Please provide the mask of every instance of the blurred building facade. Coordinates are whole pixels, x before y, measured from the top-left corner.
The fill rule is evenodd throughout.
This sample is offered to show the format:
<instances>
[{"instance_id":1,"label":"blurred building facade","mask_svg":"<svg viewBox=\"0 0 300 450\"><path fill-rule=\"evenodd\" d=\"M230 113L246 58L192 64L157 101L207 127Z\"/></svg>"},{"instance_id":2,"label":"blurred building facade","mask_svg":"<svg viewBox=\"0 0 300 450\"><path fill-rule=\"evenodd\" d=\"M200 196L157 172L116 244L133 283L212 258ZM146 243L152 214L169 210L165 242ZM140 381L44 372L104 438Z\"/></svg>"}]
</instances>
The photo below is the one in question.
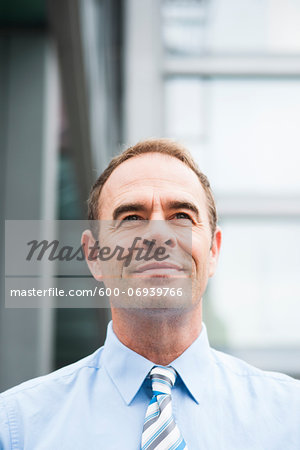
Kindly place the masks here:
<instances>
[{"instance_id":1,"label":"blurred building facade","mask_svg":"<svg viewBox=\"0 0 300 450\"><path fill-rule=\"evenodd\" d=\"M212 345L237 355L262 368L281 371L300 377L300 282L300 178L298 172L300 161L300 129L298 125L300 106L300 4L298 0L254 1L246 0L69 0L29 0L25 1L0 2L0 62L1 234L4 243L4 219L56 219L73 220L86 218L86 201L91 184L101 172L111 157L123 148L144 138L166 136L180 140L189 148L202 170L208 175L215 193L224 242L218 273L210 283L204 302L205 319ZM2 287L0 318L0 390L79 359L103 344L110 313L104 309L8 309L4 307L4 287ZM4 275L4 255L0 272Z\"/></svg>"},{"instance_id":2,"label":"blurred building facade","mask_svg":"<svg viewBox=\"0 0 300 450\"><path fill-rule=\"evenodd\" d=\"M86 219L86 201L92 184L113 155L119 151L121 127L120 106L121 98L121 56L122 10L120 1L57 1L29 0L25 1L0 2L0 35L1 159L1 237L4 244L4 220L41 220L41 228L55 219L64 220ZM53 309L51 304L39 309L10 309L4 307L4 251L1 260L2 289L0 316L0 387L1 391L22 381L50 371L79 359L103 344L110 313L104 309Z\"/></svg>"}]
</instances>

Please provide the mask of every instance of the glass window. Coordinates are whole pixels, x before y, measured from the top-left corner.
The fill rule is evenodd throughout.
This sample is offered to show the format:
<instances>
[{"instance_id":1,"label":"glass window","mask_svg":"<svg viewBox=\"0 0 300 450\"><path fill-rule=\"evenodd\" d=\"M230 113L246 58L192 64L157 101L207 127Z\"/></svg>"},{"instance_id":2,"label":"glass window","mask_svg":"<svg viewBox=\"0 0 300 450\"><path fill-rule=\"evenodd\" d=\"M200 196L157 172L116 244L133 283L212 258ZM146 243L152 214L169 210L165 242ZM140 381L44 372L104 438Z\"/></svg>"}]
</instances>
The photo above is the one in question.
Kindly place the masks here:
<instances>
[{"instance_id":1,"label":"glass window","mask_svg":"<svg viewBox=\"0 0 300 450\"><path fill-rule=\"evenodd\" d=\"M205 31L205 23L207 19L207 13L206 2L194 0L192 1L178 1L164 0L162 9L163 31L163 41L167 52L174 55L182 55L197 54L204 51Z\"/></svg>"},{"instance_id":2,"label":"glass window","mask_svg":"<svg viewBox=\"0 0 300 450\"><path fill-rule=\"evenodd\" d=\"M300 341L300 329L299 325L300 307L300 286L299 282L300 264L300 225L299 220L252 220L248 221L232 219L221 221L223 233L223 243L218 270L211 282L208 298L204 301L204 309L206 301L212 304L206 306L211 308L218 319L218 325L223 331L223 343L234 348L261 347L296 347Z\"/></svg>"},{"instance_id":3,"label":"glass window","mask_svg":"<svg viewBox=\"0 0 300 450\"><path fill-rule=\"evenodd\" d=\"M207 171L216 194L251 194L280 195L300 193L300 179L299 175L300 159L300 129L299 125L300 109L300 79L236 78L220 78L182 77L168 77L165 84L166 114L166 132L169 136L177 138L188 145L201 168Z\"/></svg>"},{"instance_id":4,"label":"glass window","mask_svg":"<svg viewBox=\"0 0 300 450\"><path fill-rule=\"evenodd\" d=\"M172 77L167 80L165 87L166 107L167 108L165 118L166 119L165 128L167 134L179 139L186 139L199 141L203 138L205 117L204 110L204 99L205 91L203 81L197 77L184 78Z\"/></svg>"},{"instance_id":5,"label":"glass window","mask_svg":"<svg viewBox=\"0 0 300 450\"><path fill-rule=\"evenodd\" d=\"M296 53L300 51L300 2L296 0L278 0L274 1L264 0L164 0L162 9L163 31L163 39L165 48L168 54L189 56L204 53L274 53Z\"/></svg>"}]
</instances>

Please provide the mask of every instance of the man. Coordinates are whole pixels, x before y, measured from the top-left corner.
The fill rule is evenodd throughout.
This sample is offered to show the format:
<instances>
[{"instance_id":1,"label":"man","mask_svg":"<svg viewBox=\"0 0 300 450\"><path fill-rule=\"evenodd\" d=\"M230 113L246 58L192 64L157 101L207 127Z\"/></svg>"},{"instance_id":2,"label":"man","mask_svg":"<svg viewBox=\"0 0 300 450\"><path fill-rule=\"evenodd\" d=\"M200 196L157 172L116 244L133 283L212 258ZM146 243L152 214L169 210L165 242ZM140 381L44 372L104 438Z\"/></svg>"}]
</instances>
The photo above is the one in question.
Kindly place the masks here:
<instances>
[{"instance_id":1,"label":"man","mask_svg":"<svg viewBox=\"0 0 300 450\"><path fill-rule=\"evenodd\" d=\"M237 359L210 349L202 316L202 297L209 279L215 271L221 243L221 232L216 223L216 209L208 181L198 169L186 150L177 144L167 140L151 140L137 144L113 160L94 185L89 200L89 219L100 221L99 226L83 234L82 240L90 269L96 279L104 281L107 286L119 285L128 294L111 299L112 321L109 325L105 345L91 356L51 374L25 383L1 395L0 443L4 449L16 448L35 449L164 449L251 450L300 449L300 382L281 374L261 371ZM161 247L168 250L148 263L133 257L127 266L125 259L103 261L99 258L90 258L87 249L94 248L96 242L108 244L123 243L125 248L134 235L137 237L135 251ZM138 288L148 288L144 297L137 296ZM168 292L165 296L159 295L159 288ZM186 290L180 295L180 285Z\"/></svg>"}]
</instances>

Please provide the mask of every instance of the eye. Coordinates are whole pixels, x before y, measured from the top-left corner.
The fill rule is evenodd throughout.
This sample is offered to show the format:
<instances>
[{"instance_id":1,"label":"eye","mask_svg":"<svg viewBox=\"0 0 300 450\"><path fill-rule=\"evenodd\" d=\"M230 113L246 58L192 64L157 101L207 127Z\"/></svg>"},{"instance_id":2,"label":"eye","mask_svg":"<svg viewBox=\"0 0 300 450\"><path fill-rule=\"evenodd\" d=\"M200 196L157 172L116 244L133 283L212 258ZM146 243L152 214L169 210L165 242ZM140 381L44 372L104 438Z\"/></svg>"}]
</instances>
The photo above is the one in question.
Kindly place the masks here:
<instances>
[{"instance_id":1,"label":"eye","mask_svg":"<svg viewBox=\"0 0 300 450\"><path fill-rule=\"evenodd\" d=\"M193 221L189 214L183 212L179 212L175 214L175 218L177 219L181 219Z\"/></svg>"},{"instance_id":2,"label":"eye","mask_svg":"<svg viewBox=\"0 0 300 450\"><path fill-rule=\"evenodd\" d=\"M125 216L118 221L118 227L127 228L136 227L144 224L146 221L143 217L136 214L130 214L126 216Z\"/></svg>"},{"instance_id":3,"label":"eye","mask_svg":"<svg viewBox=\"0 0 300 450\"><path fill-rule=\"evenodd\" d=\"M192 217L192 216L187 213L183 212L176 212L170 219L172 224L176 225L174 226L186 227L190 227L194 225L195 223Z\"/></svg>"},{"instance_id":4,"label":"eye","mask_svg":"<svg viewBox=\"0 0 300 450\"><path fill-rule=\"evenodd\" d=\"M142 217L135 214L131 214L133 215L129 215L123 218L122 221L130 221L145 220Z\"/></svg>"}]
</instances>

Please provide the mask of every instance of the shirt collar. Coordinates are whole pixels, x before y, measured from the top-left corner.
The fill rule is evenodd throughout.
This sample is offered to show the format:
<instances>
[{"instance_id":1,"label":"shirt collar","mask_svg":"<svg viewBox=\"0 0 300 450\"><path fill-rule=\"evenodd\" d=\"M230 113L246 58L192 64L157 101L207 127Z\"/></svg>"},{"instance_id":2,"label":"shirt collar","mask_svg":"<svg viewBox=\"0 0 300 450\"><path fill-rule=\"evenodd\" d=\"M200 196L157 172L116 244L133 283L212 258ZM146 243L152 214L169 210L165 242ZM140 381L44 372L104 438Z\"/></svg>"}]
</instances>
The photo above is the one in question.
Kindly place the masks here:
<instances>
[{"instance_id":1,"label":"shirt collar","mask_svg":"<svg viewBox=\"0 0 300 450\"><path fill-rule=\"evenodd\" d=\"M113 330L112 321L110 321L107 328L107 334L103 352L103 363L109 375L116 386L127 405L129 405L140 388L151 369L155 364L127 347L119 341ZM205 325L202 323L202 329L200 334L196 340L177 358L170 364L178 373L181 379L195 401L199 404L204 379L208 376L209 370L212 364L212 358Z\"/></svg>"},{"instance_id":2,"label":"shirt collar","mask_svg":"<svg viewBox=\"0 0 300 450\"><path fill-rule=\"evenodd\" d=\"M104 346L103 355L103 360L105 367L114 383L122 396L127 405L129 405L140 388L144 380L154 364L150 361L127 347L119 341L113 330L112 321L110 321L107 328L107 334Z\"/></svg>"},{"instance_id":3,"label":"shirt collar","mask_svg":"<svg viewBox=\"0 0 300 450\"><path fill-rule=\"evenodd\" d=\"M196 340L177 358L170 364L177 372L188 390L195 401L199 404L205 383L205 381L209 378L213 364L214 364L211 350L209 344L206 327L204 323L202 323L202 328L200 333Z\"/></svg>"}]
</instances>

